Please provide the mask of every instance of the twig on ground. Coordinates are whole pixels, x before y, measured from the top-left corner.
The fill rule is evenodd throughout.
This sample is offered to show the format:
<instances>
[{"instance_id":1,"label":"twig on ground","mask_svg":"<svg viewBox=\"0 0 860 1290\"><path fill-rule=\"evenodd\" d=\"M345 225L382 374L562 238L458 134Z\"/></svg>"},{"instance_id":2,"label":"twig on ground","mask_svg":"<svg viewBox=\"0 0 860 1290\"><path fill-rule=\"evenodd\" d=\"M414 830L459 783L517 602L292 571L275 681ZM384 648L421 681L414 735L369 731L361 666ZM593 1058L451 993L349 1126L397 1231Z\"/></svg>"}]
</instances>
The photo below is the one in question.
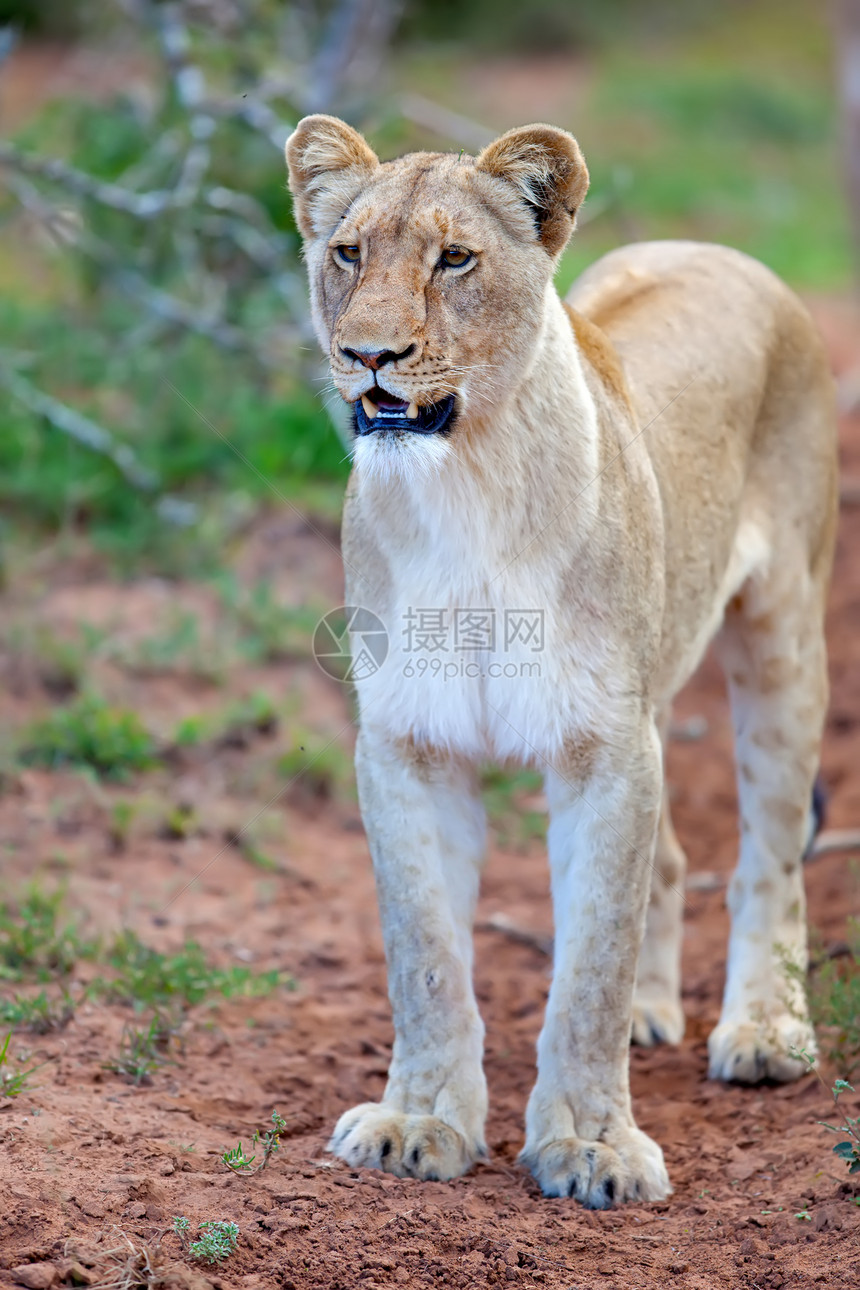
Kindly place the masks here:
<instances>
[{"instance_id":1,"label":"twig on ground","mask_svg":"<svg viewBox=\"0 0 860 1290\"><path fill-rule=\"evenodd\" d=\"M860 829L829 829L818 834L810 847L809 858L817 857L837 851L847 851L860 850Z\"/></svg>"},{"instance_id":2,"label":"twig on ground","mask_svg":"<svg viewBox=\"0 0 860 1290\"><path fill-rule=\"evenodd\" d=\"M545 934L530 931L515 924L503 914L496 913L483 922L476 925L476 930L494 931L502 934L517 943L526 945L545 955L551 955L553 947L553 937Z\"/></svg>"}]
</instances>

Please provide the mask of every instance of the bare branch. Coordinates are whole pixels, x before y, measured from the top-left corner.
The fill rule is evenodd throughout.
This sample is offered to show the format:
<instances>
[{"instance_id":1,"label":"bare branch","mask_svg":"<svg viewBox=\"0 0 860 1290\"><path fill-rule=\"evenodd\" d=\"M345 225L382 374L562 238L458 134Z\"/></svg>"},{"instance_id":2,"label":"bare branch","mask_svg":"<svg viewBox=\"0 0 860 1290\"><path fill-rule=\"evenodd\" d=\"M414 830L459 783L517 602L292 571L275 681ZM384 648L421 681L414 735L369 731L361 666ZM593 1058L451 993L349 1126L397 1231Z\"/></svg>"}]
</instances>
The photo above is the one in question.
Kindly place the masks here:
<instances>
[{"instance_id":1,"label":"bare branch","mask_svg":"<svg viewBox=\"0 0 860 1290\"><path fill-rule=\"evenodd\" d=\"M0 26L0 65L4 62L13 51L17 43L17 33L15 28L11 25Z\"/></svg>"},{"instance_id":2,"label":"bare branch","mask_svg":"<svg viewBox=\"0 0 860 1290\"><path fill-rule=\"evenodd\" d=\"M240 100L206 100L205 109L215 118L230 118L243 121L249 128L262 135L282 155L287 139L295 126L295 122L286 122L258 97L249 96Z\"/></svg>"},{"instance_id":3,"label":"bare branch","mask_svg":"<svg viewBox=\"0 0 860 1290\"><path fill-rule=\"evenodd\" d=\"M210 316L173 295L151 285L142 274L131 268L105 244L79 228L73 235L77 248L108 272L115 285L136 299L161 320L205 336L226 350L249 354L264 366L272 366L275 360L254 346L242 330L220 319ZM9 186L26 208L46 225L53 234L69 240L68 221L24 180Z\"/></svg>"},{"instance_id":4,"label":"bare branch","mask_svg":"<svg viewBox=\"0 0 860 1290\"><path fill-rule=\"evenodd\" d=\"M860 850L860 829L831 829L822 831L814 840L809 851L809 858L816 858L837 851L853 851Z\"/></svg>"},{"instance_id":5,"label":"bare branch","mask_svg":"<svg viewBox=\"0 0 860 1290\"><path fill-rule=\"evenodd\" d=\"M0 163L24 174L44 179L62 186L79 196L93 199L106 206L144 220L151 220L176 204L174 191L166 189L137 193L113 183L102 181L56 158L47 158L23 151L9 141L0 140Z\"/></svg>"},{"instance_id":6,"label":"bare branch","mask_svg":"<svg viewBox=\"0 0 860 1290\"><path fill-rule=\"evenodd\" d=\"M348 89L358 84L368 85L372 83L400 17L402 6L401 0L340 0L333 10L317 54L309 66L301 103L305 112L330 111L339 105Z\"/></svg>"},{"instance_id":7,"label":"bare branch","mask_svg":"<svg viewBox=\"0 0 860 1290\"><path fill-rule=\"evenodd\" d=\"M476 929L496 932L505 936L516 943L522 944L534 949L545 955L551 955L553 951L553 937L548 935L522 928L503 914L497 913L485 921L477 924Z\"/></svg>"},{"instance_id":8,"label":"bare branch","mask_svg":"<svg viewBox=\"0 0 860 1290\"><path fill-rule=\"evenodd\" d=\"M402 95L399 101L400 112L406 119L446 140L459 143L471 151L480 152L495 136L495 132L467 117L439 105L421 95L409 93Z\"/></svg>"},{"instance_id":9,"label":"bare branch","mask_svg":"<svg viewBox=\"0 0 860 1290\"><path fill-rule=\"evenodd\" d=\"M159 36L167 67L178 101L189 115L189 127L192 143L184 159L174 197L175 204L180 207L190 205L198 194L209 167L211 156L209 142L217 124L212 115L205 110L204 104L206 89L203 73L190 59L191 38L183 17L181 4L171 0L154 4L147 0L144 7Z\"/></svg>"},{"instance_id":10,"label":"bare branch","mask_svg":"<svg viewBox=\"0 0 860 1290\"><path fill-rule=\"evenodd\" d=\"M0 361L0 381L14 397L32 412L46 419L59 430L87 448L109 459L130 484L141 491L152 492L158 489L160 481L156 473L141 464L131 448L116 441L107 430L89 418L39 390L5 364Z\"/></svg>"}]
</instances>

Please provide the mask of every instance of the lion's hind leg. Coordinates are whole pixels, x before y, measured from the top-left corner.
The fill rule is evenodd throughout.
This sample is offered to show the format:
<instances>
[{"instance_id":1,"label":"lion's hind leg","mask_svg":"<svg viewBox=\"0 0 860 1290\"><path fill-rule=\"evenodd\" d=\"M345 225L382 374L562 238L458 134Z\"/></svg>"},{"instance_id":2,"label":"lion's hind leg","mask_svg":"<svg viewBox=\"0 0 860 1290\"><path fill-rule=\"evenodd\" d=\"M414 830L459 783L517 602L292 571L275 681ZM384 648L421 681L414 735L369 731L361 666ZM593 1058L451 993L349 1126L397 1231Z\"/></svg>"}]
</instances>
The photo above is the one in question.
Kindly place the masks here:
<instances>
[{"instance_id":1,"label":"lion's hind leg","mask_svg":"<svg viewBox=\"0 0 860 1290\"><path fill-rule=\"evenodd\" d=\"M726 984L720 1021L709 1040L711 1077L751 1083L767 1078L781 1080L797 1079L807 1068L798 1051L814 1052L814 1034L808 1018L801 978L807 963L805 896L801 861L808 842L809 816L827 700L827 681L823 620L825 576L796 561L791 578L771 572L750 581L729 606L719 644L729 686L735 730L737 776L740 811L740 856L728 892L731 926ZM783 551L782 568L793 568Z\"/></svg>"}]
</instances>

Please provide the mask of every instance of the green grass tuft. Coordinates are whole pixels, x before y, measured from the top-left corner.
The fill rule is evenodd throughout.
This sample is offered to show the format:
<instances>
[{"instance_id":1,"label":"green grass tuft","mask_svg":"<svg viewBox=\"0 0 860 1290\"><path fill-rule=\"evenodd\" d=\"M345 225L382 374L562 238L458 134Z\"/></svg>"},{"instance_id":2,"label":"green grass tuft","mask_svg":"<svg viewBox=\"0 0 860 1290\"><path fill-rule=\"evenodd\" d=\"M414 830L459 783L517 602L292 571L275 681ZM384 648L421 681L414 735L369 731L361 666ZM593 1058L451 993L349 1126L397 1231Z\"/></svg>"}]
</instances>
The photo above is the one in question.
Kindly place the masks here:
<instances>
[{"instance_id":1,"label":"green grass tuft","mask_svg":"<svg viewBox=\"0 0 860 1290\"><path fill-rule=\"evenodd\" d=\"M0 999L0 1022L10 1026L14 1029L24 1029L36 1034L44 1034L65 1028L74 1016L75 1002L67 990L63 990L59 998L53 998L43 990L33 997L17 994L11 1000Z\"/></svg>"},{"instance_id":2,"label":"green grass tuft","mask_svg":"<svg viewBox=\"0 0 860 1290\"><path fill-rule=\"evenodd\" d=\"M42 1063L24 1070L13 1073L9 1067L9 1048L12 1032L9 1031L0 1045L0 1097L13 1098L30 1090L29 1078Z\"/></svg>"},{"instance_id":3,"label":"green grass tuft","mask_svg":"<svg viewBox=\"0 0 860 1290\"><path fill-rule=\"evenodd\" d=\"M816 1029L822 1054L834 1066L842 1080L851 1080L860 1069L860 920L852 918L849 922L847 952L839 957L826 959L811 972L807 984L807 992L811 1018Z\"/></svg>"},{"instance_id":4,"label":"green grass tuft","mask_svg":"<svg viewBox=\"0 0 860 1290\"><path fill-rule=\"evenodd\" d=\"M160 1013L156 1013L146 1028L124 1027L117 1055L103 1063L103 1068L122 1077L137 1087L152 1083L152 1074L165 1065L176 1065L170 1054L177 1037L178 1026L171 1018Z\"/></svg>"},{"instance_id":5,"label":"green grass tuft","mask_svg":"<svg viewBox=\"0 0 860 1290\"><path fill-rule=\"evenodd\" d=\"M30 977L42 982L68 976L79 960L94 957L96 942L82 940L72 922L66 920L63 914L64 892L60 889L48 893L35 883L27 887L19 898L0 903L0 978L17 981Z\"/></svg>"},{"instance_id":6,"label":"green grass tuft","mask_svg":"<svg viewBox=\"0 0 860 1290\"><path fill-rule=\"evenodd\" d=\"M292 984L290 978L275 970L259 973L243 965L232 965L226 968L215 967L209 963L200 945L190 940L177 954L165 954L144 944L132 930L128 929L118 934L99 958L113 970L109 976L100 977L89 987L92 993L134 1005L138 1009L149 1007L159 1010L171 1007L186 1010L217 995L226 998L243 997L247 998L262 997L285 985L289 988Z\"/></svg>"},{"instance_id":7,"label":"green grass tuft","mask_svg":"<svg viewBox=\"0 0 860 1290\"><path fill-rule=\"evenodd\" d=\"M151 769L158 764L155 743L138 715L132 711L112 706L94 694L84 694L65 707L58 707L46 717L24 729L18 736L18 758L23 764L54 769L61 767L88 769L107 778L118 780L127 779L131 772Z\"/></svg>"}]
</instances>

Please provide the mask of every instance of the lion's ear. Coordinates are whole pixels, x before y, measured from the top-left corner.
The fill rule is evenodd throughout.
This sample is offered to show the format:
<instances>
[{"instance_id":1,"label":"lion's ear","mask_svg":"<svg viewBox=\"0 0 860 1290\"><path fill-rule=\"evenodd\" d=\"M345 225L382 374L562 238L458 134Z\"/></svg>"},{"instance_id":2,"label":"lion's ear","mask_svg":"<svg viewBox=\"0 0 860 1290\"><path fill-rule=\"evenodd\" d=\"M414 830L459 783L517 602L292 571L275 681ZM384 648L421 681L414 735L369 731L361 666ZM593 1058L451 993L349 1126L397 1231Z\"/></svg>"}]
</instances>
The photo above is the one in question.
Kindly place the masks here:
<instances>
[{"instance_id":1,"label":"lion's ear","mask_svg":"<svg viewBox=\"0 0 860 1290\"><path fill-rule=\"evenodd\" d=\"M338 118L317 114L303 118L287 141L285 150L298 227L304 238L309 239L328 231L342 215L369 176L379 165L378 158L359 133Z\"/></svg>"},{"instance_id":2,"label":"lion's ear","mask_svg":"<svg viewBox=\"0 0 860 1290\"><path fill-rule=\"evenodd\" d=\"M486 147L477 158L476 168L480 171L511 183L532 210L539 239L549 254L556 255L564 248L573 230L576 213L586 194L589 182L587 167L577 142L568 132L547 125L537 124L511 130Z\"/></svg>"}]
</instances>

